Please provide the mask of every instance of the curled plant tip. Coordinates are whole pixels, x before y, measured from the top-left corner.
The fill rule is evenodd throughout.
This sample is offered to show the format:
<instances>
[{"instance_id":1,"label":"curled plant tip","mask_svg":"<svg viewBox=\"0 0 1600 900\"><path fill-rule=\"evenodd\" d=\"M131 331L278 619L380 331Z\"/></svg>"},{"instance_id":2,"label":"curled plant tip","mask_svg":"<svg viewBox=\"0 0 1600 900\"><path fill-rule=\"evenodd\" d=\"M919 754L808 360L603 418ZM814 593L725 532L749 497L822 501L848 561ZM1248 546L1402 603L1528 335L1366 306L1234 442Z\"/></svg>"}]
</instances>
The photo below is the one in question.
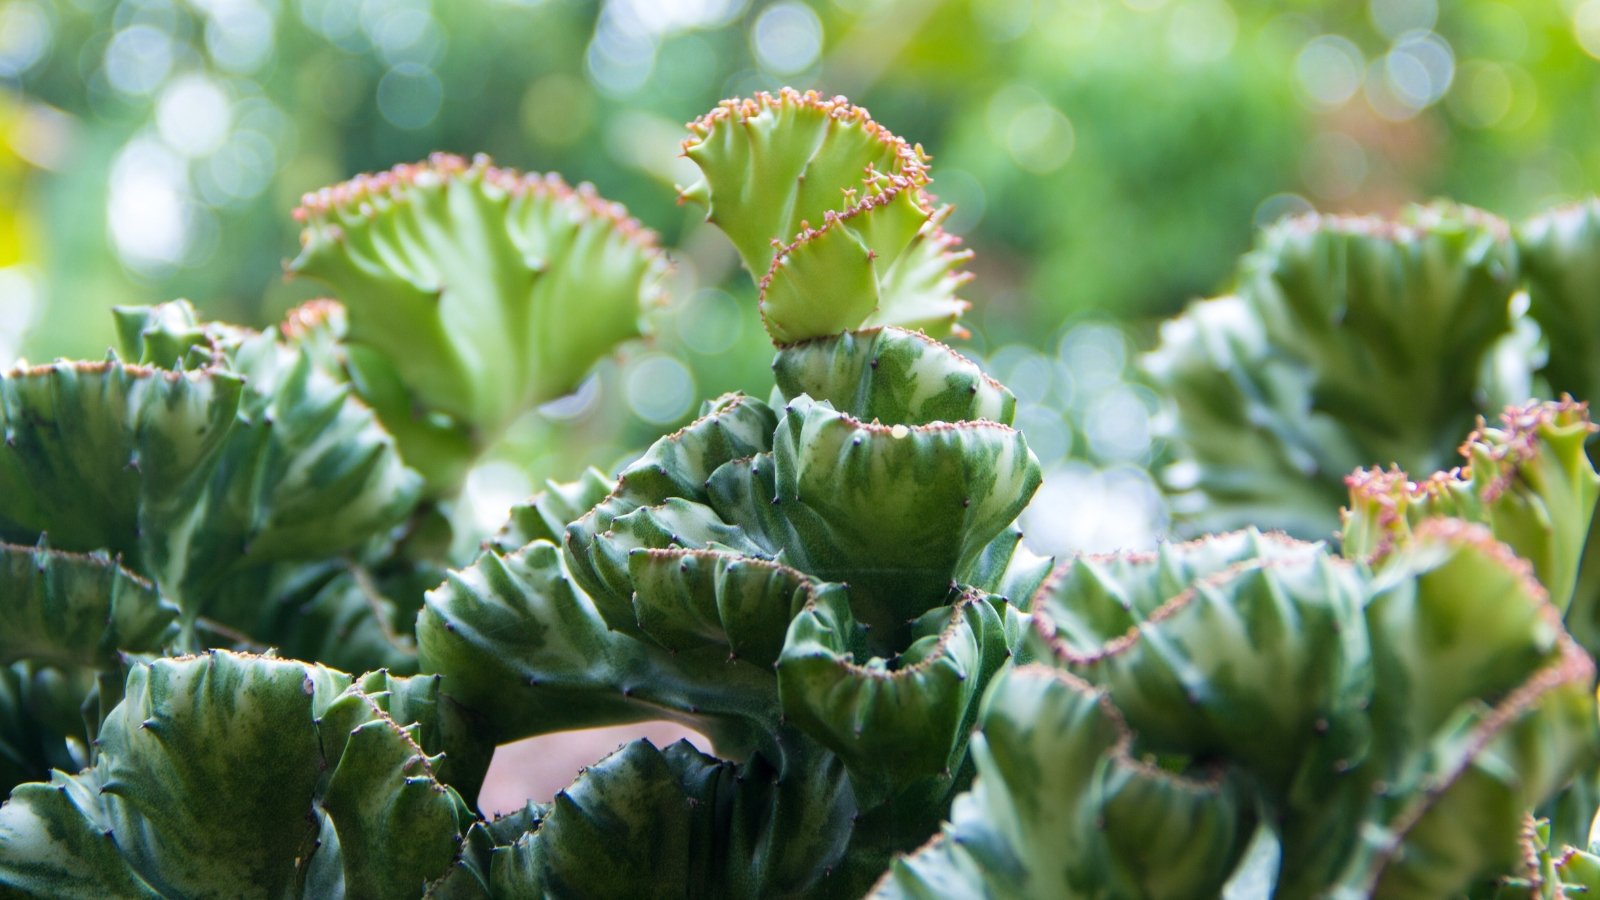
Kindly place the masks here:
<instances>
[{"instance_id":1,"label":"curled plant tip","mask_svg":"<svg viewBox=\"0 0 1600 900\"><path fill-rule=\"evenodd\" d=\"M594 364L618 344L641 333L641 315L659 299L658 283L666 264L651 232L639 226L619 205L601 199L589 185L571 187L553 175L524 174L493 166L485 156L468 161L443 154L308 194L295 216L303 223L302 249L289 270L326 282L346 311L346 363L353 381L400 442L407 459L424 470L432 494L452 495L476 454L522 412L574 389Z\"/></svg>"},{"instance_id":2,"label":"curled plant tip","mask_svg":"<svg viewBox=\"0 0 1600 900\"><path fill-rule=\"evenodd\" d=\"M954 294L971 277L959 269L972 255L940 227L950 211L925 190L930 182L927 155L872 120L866 111L841 97L829 99L785 88L776 95L761 93L752 98L727 101L691 124L682 152L702 170L703 180L681 191L681 198L708 206L708 220L728 234L760 289L763 320L775 344L782 345L868 325L893 324L941 335L962 332L956 321L969 305Z\"/></svg>"},{"instance_id":3,"label":"curled plant tip","mask_svg":"<svg viewBox=\"0 0 1600 900\"><path fill-rule=\"evenodd\" d=\"M1528 566L1478 524L1431 518L1376 571L1340 560L1318 546L1244 532L1138 554L1082 559L1060 567L1034 598L1033 665L1001 675L984 700L973 745L979 774L971 793L957 799L942 838L897 863L878 887L879 896L937 896L990 892L1070 896L1073 884L1126 885L1113 893L1160 897L1215 897L1250 864L1278 896L1442 897L1525 869L1524 825L1531 810L1555 796L1600 748L1592 663L1568 636ZM1127 881L1164 872L1165 824L1185 823L1175 847L1197 839L1208 846L1180 876L1164 881ZM1261 822L1276 852L1251 864L1243 850ZM1155 784L1120 779L1134 762ZM1116 841L1123 823L1140 823L1131 841Z\"/></svg>"},{"instance_id":4,"label":"curled plant tip","mask_svg":"<svg viewBox=\"0 0 1600 900\"><path fill-rule=\"evenodd\" d=\"M425 738L432 722L395 716L436 711L411 701L434 689L432 679L353 678L320 666L263 656L218 651L135 666L128 676L125 699L110 713L99 737L95 764L73 776L56 771L49 782L21 785L0 810L0 891L32 896L419 896L448 875L471 815L461 798L434 775L443 759Z\"/></svg>"},{"instance_id":5,"label":"curled plant tip","mask_svg":"<svg viewBox=\"0 0 1600 900\"><path fill-rule=\"evenodd\" d=\"M303 340L312 334L326 329L342 337L347 327L347 319L344 309L337 301L326 298L319 298L304 303L289 310L279 326L280 333L287 339L295 341Z\"/></svg>"},{"instance_id":6,"label":"curled plant tip","mask_svg":"<svg viewBox=\"0 0 1600 900\"><path fill-rule=\"evenodd\" d=\"M1458 450L1466 464L1415 480L1396 467L1361 469L1348 476L1349 505L1343 512L1344 555L1378 563L1411 540L1420 523L1446 516L1482 524L1531 564L1558 609L1565 612L1571 603L1596 499L1600 494L1600 480L1585 451L1585 442L1597 427L1589 419L1587 405L1566 397L1559 401L1533 402L1505 409L1496 428L1482 421Z\"/></svg>"},{"instance_id":7,"label":"curled plant tip","mask_svg":"<svg viewBox=\"0 0 1600 900\"><path fill-rule=\"evenodd\" d=\"M1241 785L1216 770L1178 773L1152 763L1139 751L1136 734L1107 691L1066 672L1034 663L1001 675L984 702L972 741L979 774L973 788L958 801L942 833L915 852L896 860L871 892L874 898L924 898L958 896L1077 897L1089 886L1107 896L1179 898L1214 896L1247 848L1255 814Z\"/></svg>"},{"instance_id":8,"label":"curled plant tip","mask_svg":"<svg viewBox=\"0 0 1600 900\"><path fill-rule=\"evenodd\" d=\"M1469 430L1492 391L1491 365L1518 336L1510 302L1517 285L1517 256L1507 224L1487 213L1447 203L1409 209L1396 219L1313 215L1286 220L1264 230L1240 266L1233 297L1199 303L1163 328L1161 346L1142 361L1155 382L1177 400L1170 432L1185 464L1170 471L1169 488L1189 494L1179 513L1207 531L1252 524L1289 529L1302 538L1321 538L1338 525L1331 514L1344 494L1343 475L1361 466L1394 464L1410 471L1430 471L1447 466L1460 435ZM1527 376L1530 360L1513 352L1509 364Z\"/></svg>"}]
</instances>

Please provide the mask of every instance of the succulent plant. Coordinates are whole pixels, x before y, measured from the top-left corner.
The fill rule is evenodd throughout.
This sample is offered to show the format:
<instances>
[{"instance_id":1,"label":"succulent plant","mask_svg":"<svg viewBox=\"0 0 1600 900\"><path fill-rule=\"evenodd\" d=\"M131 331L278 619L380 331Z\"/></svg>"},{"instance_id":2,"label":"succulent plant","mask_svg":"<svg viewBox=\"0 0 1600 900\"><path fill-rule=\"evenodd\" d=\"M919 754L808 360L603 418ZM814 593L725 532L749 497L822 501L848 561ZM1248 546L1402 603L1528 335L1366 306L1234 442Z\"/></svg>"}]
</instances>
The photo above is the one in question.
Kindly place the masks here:
<instances>
[{"instance_id":1,"label":"succulent plant","mask_svg":"<svg viewBox=\"0 0 1600 900\"><path fill-rule=\"evenodd\" d=\"M119 700L130 661L215 647L276 651L351 670L415 671L414 623L423 596L452 562L450 525L440 513L465 468L511 417L573 386L597 357L637 330L641 303L650 299L663 264L648 232L586 188L439 155L428 163L338 186L306 200L307 236L298 268L334 282L348 306L324 300L303 306L266 332L202 321L186 301L116 311L121 357L20 368L0 375L0 591L9 628L0 660L0 765L4 785L88 764L98 723ZM415 291L448 278L450 287L419 306ZM603 303L604 317L575 310Z\"/></svg>"},{"instance_id":2,"label":"succulent plant","mask_svg":"<svg viewBox=\"0 0 1600 900\"><path fill-rule=\"evenodd\" d=\"M683 142L683 154L698 166L704 178L679 192L683 200L706 205L708 219L730 238L749 272L759 281L762 317L775 343L785 344L865 326L892 325L921 330L937 338L959 330L957 320L969 305L953 292L971 276L958 270L971 251L956 251L957 240L940 227L951 208L938 205L926 189L930 182L928 155L873 121L867 112L840 97L830 99L786 89L775 95L761 93L749 99L728 100L688 126L693 135Z\"/></svg>"},{"instance_id":3,"label":"succulent plant","mask_svg":"<svg viewBox=\"0 0 1600 900\"><path fill-rule=\"evenodd\" d=\"M971 362L918 332L874 321L952 322L953 263L923 187L927 179L924 157L845 102L789 92L725 104L695 124L685 152L707 176L684 196L703 201L762 281L764 318L778 350L774 367L779 407L737 394L711 401L692 424L658 441L611 483L596 475L531 501L479 560L430 595L418 627L423 666L444 674L449 695L494 723L496 741L572 728L662 718L687 723L712 738L723 761L681 745L662 751L636 742L591 768L542 815L537 828L494 852L495 887L511 894L616 895L640 890L742 896L859 894L892 853L924 840L970 773L965 740L982 689L1012 654L1023 621L1012 599L1028 595L1045 567L1020 548L1014 520L1039 484L1038 464L1010 422L1015 400ZM936 258L943 274L918 283L903 276L903 266ZM656 841L627 840L639 828L656 829Z\"/></svg>"},{"instance_id":4,"label":"succulent plant","mask_svg":"<svg viewBox=\"0 0 1600 900\"><path fill-rule=\"evenodd\" d=\"M470 465L516 417L537 405L571 392L599 359L640 331L642 313L661 296L657 284L665 266L652 234L585 184L573 189L554 175L523 174L494 166L482 155L470 161L438 153L427 162L357 179L307 195L295 215L304 225L301 251L288 270L329 284L343 307L348 329L339 336L343 368L395 438L408 464L425 474L429 496L453 497Z\"/></svg>"},{"instance_id":5,"label":"succulent plant","mask_svg":"<svg viewBox=\"0 0 1600 900\"><path fill-rule=\"evenodd\" d=\"M408 896L431 890L442 896L455 881L482 882L463 838L477 820L456 791L440 780L441 749L452 725L439 704L437 677L394 678L379 672L356 678L314 664L219 651L202 655L159 659L132 667L123 701L111 710L99 733L94 764L75 774L53 773L48 783L22 784L0 810L0 889L11 895L63 897L254 896Z\"/></svg>"},{"instance_id":6,"label":"succulent plant","mask_svg":"<svg viewBox=\"0 0 1600 900\"><path fill-rule=\"evenodd\" d=\"M1585 442L1595 430L1584 405L1567 398L1558 402L1530 403L1504 411L1499 428L1480 425L1460 447L1465 466L1414 478L1397 468L1359 470L1347 478L1351 503L1344 513L1343 552L1350 557L1379 561L1409 540L1410 533L1421 521L1450 516L1488 526L1494 535L1530 563L1554 606L1567 617L1567 625L1583 642L1600 636L1590 597L1574 597L1574 589L1596 499L1600 494L1600 480L1585 451Z\"/></svg>"},{"instance_id":7,"label":"succulent plant","mask_svg":"<svg viewBox=\"0 0 1600 900\"><path fill-rule=\"evenodd\" d=\"M971 746L979 771L972 792L956 800L950 824L928 846L894 864L875 896L1100 896L1213 897L1239 884L1276 897L1443 897L1521 871L1528 813L1593 764L1600 744L1591 661L1566 634L1530 568L1480 526L1449 519L1426 519L1376 569L1338 559L1320 546L1246 531L1163 548L1155 554L1081 558L1059 566L1035 598L1029 662L999 677L985 698Z\"/></svg>"},{"instance_id":8,"label":"succulent plant","mask_svg":"<svg viewBox=\"0 0 1600 900\"><path fill-rule=\"evenodd\" d=\"M1151 378L1173 399L1171 438L1182 462L1167 471L1176 514L1196 533L1254 525L1317 540L1334 533L1345 474L1359 467L1396 465L1411 471L1434 471L1451 460L1455 444L1479 415L1525 397L1528 360L1514 352L1520 346L1510 302L1516 286L1516 250L1507 224L1467 207L1437 205L1410 208L1397 220L1313 215L1286 220L1263 231L1254 250L1243 260L1231 295L1197 303L1162 327L1160 345L1142 361ZM1507 354L1510 374L1493 371Z\"/></svg>"},{"instance_id":9,"label":"succulent plant","mask_svg":"<svg viewBox=\"0 0 1600 900\"><path fill-rule=\"evenodd\" d=\"M763 318L776 349L769 399L728 393L610 477L592 469L523 502L470 563L450 570L462 476L530 406L569 390L608 348L637 333L663 263L648 234L588 189L444 156L308 196L299 272L335 288L264 333L200 320L185 302L118 311L122 358L16 369L0 384L0 778L17 785L0 811L0 894L31 896L952 896L1558 896L1596 882L1587 830L1600 799L1600 730L1592 662L1563 626L1600 638L1580 556L1600 481L1583 450L1591 428L1581 403L1527 404L1467 439L1467 467L1412 482L1397 465L1432 472L1478 410L1532 363L1511 296L1515 255L1504 227L1469 209L1423 208L1398 227L1338 219L1280 225L1245 264L1235 296L1196 306L1148 364L1179 400L1179 435L1199 476L1193 522L1246 518L1316 532L1330 521L1329 473L1384 463L1353 476L1342 551L1250 529L1140 553L1045 561L1027 551L1015 522L1041 482L1008 391L935 337L959 332L964 260L931 193L928 157L843 100L787 91L727 102L691 125L684 152L705 178L680 192L725 232L759 285ZM635 741L591 766L554 799L487 822L471 809L495 744L570 729L659 719L697 728L715 752ZM1537 315L1578 295L1582 263L1559 263L1561 300L1533 293Z\"/></svg>"}]
</instances>

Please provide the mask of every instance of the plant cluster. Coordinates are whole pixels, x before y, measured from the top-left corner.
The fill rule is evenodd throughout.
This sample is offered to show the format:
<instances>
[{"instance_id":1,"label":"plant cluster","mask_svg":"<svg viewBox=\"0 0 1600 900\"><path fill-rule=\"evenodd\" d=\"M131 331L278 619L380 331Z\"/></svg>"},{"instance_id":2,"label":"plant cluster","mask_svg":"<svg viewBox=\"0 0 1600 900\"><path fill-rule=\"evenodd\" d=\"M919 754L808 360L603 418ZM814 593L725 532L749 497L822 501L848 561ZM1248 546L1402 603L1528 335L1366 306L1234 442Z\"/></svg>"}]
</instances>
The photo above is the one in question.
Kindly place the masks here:
<instances>
[{"instance_id":1,"label":"plant cluster","mask_svg":"<svg viewBox=\"0 0 1600 900\"><path fill-rule=\"evenodd\" d=\"M1015 522L1042 482L1007 389L936 338L960 334L965 259L930 188L929 158L846 101L790 91L725 103L692 124L682 150L704 177L680 192L727 235L754 279L775 353L771 396L722 395L611 478L595 470L529 498L474 554L460 513L463 478L519 414L574 387L596 360L639 331L663 264L651 235L588 189L445 156L307 196L296 272L333 290L265 333L201 320L182 302L118 312L122 356L17 369L0 377L0 664L0 892L40 896L1210 896L1244 890L1285 896L1551 896L1592 882L1600 860L1584 851L1600 792L1593 660L1566 628L1584 606L1584 547L1600 482L1584 451L1591 427L1580 403L1528 403L1467 439L1467 466L1415 481L1395 470L1358 469L1339 547L1245 529L1142 553L1048 561L1027 551ZM1333 464L1444 467L1434 450L1493 372L1479 361L1523 347L1506 285L1541 270L1530 310L1581 297L1580 251L1535 269L1481 216L1450 210L1410 226L1275 231L1292 276L1267 274L1190 332L1192 347L1258 355L1226 366L1164 350L1195 467L1213 466L1231 416L1256 416L1247 459L1270 466L1308 444ZM472 808L494 746L535 734L660 718L708 735L716 753L636 741L597 762L553 800L489 821ZM1313 478L1251 506L1323 515ZM1406 395L1363 396L1392 353ZM1344 431L1294 416L1317 403L1349 419ZM1338 321L1289 340L1312 309ZM1225 493L1210 491L1205 515L1232 515ZM1278 417L1227 407L1242 395Z\"/></svg>"}]
</instances>

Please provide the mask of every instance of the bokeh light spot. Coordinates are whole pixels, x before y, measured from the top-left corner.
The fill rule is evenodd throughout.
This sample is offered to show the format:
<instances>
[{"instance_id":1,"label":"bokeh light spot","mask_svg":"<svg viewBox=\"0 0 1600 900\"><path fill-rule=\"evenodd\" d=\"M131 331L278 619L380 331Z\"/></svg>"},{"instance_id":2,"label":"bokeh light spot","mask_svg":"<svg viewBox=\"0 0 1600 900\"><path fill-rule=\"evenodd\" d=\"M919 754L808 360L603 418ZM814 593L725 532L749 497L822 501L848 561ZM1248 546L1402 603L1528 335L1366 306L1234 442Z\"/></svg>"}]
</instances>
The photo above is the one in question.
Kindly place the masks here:
<instances>
[{"instance_id":1,"label":"bokeh light spot","mask_svg":"<svg viewBox=\"0 0 1600 900\"><path fill-rule=\"evenodd\" d=\"M108 44L105 51L105 71L107 79L114 88L126 94L141 95L153 92L166 78L173 63L173 49L166 33L149 25L135 25L118 31Z\"/></svg>"},{"instance_id":2,"label":"bokeh light spot","mask_svg":"<svg viewBox=\"0 0 1600 900\"><path fill-rule=\"evenodd\" d=\"M719 354L731 349L743 334L743 321L738 303L726 292L715 289L704 289L697 292L686 302L681 305L677 313L677 328L680 339L692 350L707 355Z\"/></svg>"},{"instance_id":3,"label":"bokeh light spot","mask_svg":"<svg viewBox=\"0 0 1600 900\"><path fill-rule=\"evenodd\" d=\"M794 74L807 68L817 61L823 47L823 32L822 23L814 11L804 4L796 2L781 2L764 9L757 18L751 30L751 44L758 61L765 70L781 75Z\"/></svg>"},{"instance_id":4,"label":"bokeh light spot","mask_svg":"<svg viewBox=\"0 0 1600 900\"><path fill-rule=\"evenodd\" d=\"M227 137L230 125L231 107L228 96L218 84L204 75L190 74L175 79L163 90L156 107L156 121L158 132L169 147L188 157L204 157L220 149Z\"/></svg>"},{"instance_id":5,"label":"bokeh light spot","mask_svg":"<svg viewBox=\"0 0 1600 900\"><path fill-rule=\"evenodd\" d=\"M41 7L31 0L15 0L0 6L0 77L15 77L28 70L43 57L50 46L52 35L50 21Z\"/></svg>"},{"instance_id":6,"label":"bokeh light spot","mask_svg":"<svg viewBox=\"0 0 1600 900\"><path fill-rule=\"evenodd\" d=\"M1361 86L1365 61L1360 49L1351 41L1339 35L1326 34L1314 38L1307 42L1296 57L1295 72L1298 84L1305 96L1316 105L1324 107L1337 107L1348 101Z\"/></svg>"},{"instance_id":7,"label":"bokeh light spot","mask_svg":"<svg viewBox=\"0 0 1600 900\"><path fill-rule=\"evenodd\" d=\"M1188 0L1173 10L1168 26L1167 37L1168 48L1176 59L1192 63L1214 62L1227 56L1236 42L1238 27L1237 17L1227 0Z\"/></svg>"},{"instance_id":8,"label":"bokeh light spot","mask_svg":"<svg viewBox=\"0 0 1600 900\"><path fill-rule=\"evenodd\" d=\"M443 86L432 70L415 63L402 63L390 69L379 82L377 90L377 105L383 117L398 128L409 130L417 130L425 127L433 121L440 111L443 95Z\"/></svg>"},{"instance_id":9,"label":"bokeh light spot","mask_svg":"<svg viewBox=\"0 0 1600 900\"><path fill-rule=\"evenodd\" d=\"M628 405L638 417L652 424L663 425L675 423L688 413L695 399L696 386L693 376L680 360L662 354L652 353L637 357L626 369L624 381Z\"/></svg>"}]
</instances>

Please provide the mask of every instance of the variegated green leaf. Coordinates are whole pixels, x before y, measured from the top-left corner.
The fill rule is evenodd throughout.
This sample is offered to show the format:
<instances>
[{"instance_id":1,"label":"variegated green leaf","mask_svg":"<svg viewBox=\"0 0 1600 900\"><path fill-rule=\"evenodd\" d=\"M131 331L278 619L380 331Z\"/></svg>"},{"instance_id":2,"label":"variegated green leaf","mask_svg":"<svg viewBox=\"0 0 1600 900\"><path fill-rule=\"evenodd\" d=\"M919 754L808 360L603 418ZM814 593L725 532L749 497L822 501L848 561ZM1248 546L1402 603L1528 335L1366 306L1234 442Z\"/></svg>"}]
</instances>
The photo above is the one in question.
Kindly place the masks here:
<instances>
[{"instance_id":1,"label":"variegated green leaf","mask_svg":"<svg viewBox=\"0 0 1600 900\"><path fill-rule=\"evenodd\" d=\"M6 624L0 631L0 665L23 659L48 665L114 669L121 653L158 653L176 641L178 610L146 580L101 554L81 555L54 550L42 544L31 548L0 543L0 616Z\"/></svg>"},{"instance_id":2,"label":"variegated green leaf","mask_svg":"<svg viewBox=\"0 0 1600 900\"><path fill-rule=\"evenodd\" d=\"M1344 474L1362 466L1395 464L1412 471L1431 471L1448 465L1460 436L1468 431L1491 393L1480 377L1495 349L1513 334L1511 298L1516 286L1516 255L1506 223L1470 208L1440 205L1408 209L1398 220L1308 215L1267 228L1240 267L1234 298L1201 303L1163 328L1162 345L1144 361L1147 372L1177 401L1172 432L1188 464L1171 470L1170 488L1195 495L1179 508L1192 509L1192 523L1206 531L1252 524L1290 530L1300 537L1321 538L1333 530Z\"/></svg>"},{"instance_id":3,"label":"variegated green leaf","mask_svg":"<svg viewBox=\"0 0 1600 900\"><path fill-rule=\"evenodd\" d=\"M1529 316L1537 322L1550 350L1542 373L1554 393L1568 392L1583 400L1600 401L1600 371L1596 355L1600 342L1600 311L1594 300L1600 293L1600 198L1591 198L1583 202L1544 211L1518 224L1514 232L1521 273L1526 283Z\"/></svg>"},{"instance_id":4,"label":"variegated green leaf","mask_svg":"<svg viewBox=\"0 0 1600 900\"><path fill-rule=\"evenodd\" d=\"M916 778L939 776L950 779L963 760L976 702L992 675L1010 655L1001 618L985 595L964 594L953 605L932 610L914 624L910 644L892 659L872 658L842 595L815 599L794 621L777 667L780 693L786 717L841 758L861 779L856 790L863 792L877 778L902 785Z\"/></svg>"},{"instance_id":5,"label":"variegated green leaf","mask_svg":"<svg viewBox=\"0 0 1600 900\"><path fill-rule=\"evenodd\" d=\"M422 896L430 883L450 871L469 814L458 796L435 779L419 725L401 725L390 716L397 685L368 678L359 688L344 674L299 662L215 652L206 656L159 660L132 670L124 699L105 722L95 766L73 776L57 773L51 783L20 786L0 812L0 890L29 896Z\"/></svg>"},{"instance_id":6,"label":"variegated green leaf","mask_svg":"<svg viewBox=\"0 0 1600 900\"><path fill-rule=\"evenodd\" d=\"M791 564L824 580L848 583L856 617L884 636L899 634L905 623L933 607L976 561L986 545L1016 518L1040 483L1039 466L1019 432L992 422L937 423L916 427L867 424L803 397L792 402L778 428L773 456L776 503L798 539Z\"/></svg>"},{"instance_id":7,"label":"variegated green leaf","mask_svg":"<svg viewBox=\"0 0 1600 900\"><path fill-rule=\"evenodd\" d=\"M1593 664L1560 629L1557 613L1522 562L1479 525L1431 518L1377 572L1330 557L1322 548L1246 533L1164 548L1156 554L1073 560L1048 580L1035 601L1035 653L1053 665L1012 671L989 692L973 746L980 774L972 793L957 800L945 836L895 867L878 888L886 897L993 891L1001 895L1217 896L1239 873L1244 845L1262 820L1275 852L1248 865L1281 896L1451 897L1477 883L1520 870L1524 817L1560 790L1600 749L1600 720L1591 691ZM1080 747L1077 729L1099 720L1099 743Z\"/></svg>"},{"instance_id":8,"label":"variegated green leaf","mask_svg":"<svg viewBox=\"0 0 1600 900\"><path fill-rule=\"evenodd\" d=\"M770 667L777 661L792 621L819 591L839 590L837 586L822 584L781 564L728 551L703 549L653 549L629 554L629 575L634 588L633 603L639 630L670 651L697 646L725 647L732 657L746 659L757 666Z\"/></svg>"},{"instance_id":9,"label":"variegated green leaf","mask_svg":"<svg viewBox=\"0 0 1600 900\"><path fill-rule=\"evenodd\" d=\"M1252 814L1248 792L1241 783L1217 777L1181 777L1132 757L1133 736L1106 693L1067 673L1031 665L1000 677L983 704L980 733L972 738L979 774L972 791L958 799L945 832L914 854L896 861L872 893L872 897L919 898L962 896L1031 897L1132 896L1159 898L1204 898L1217 896L1250 839Z\"/></svg>"},{"instance_id":10,"label":"variegated green leaf","mask_svg":"<svg viewBox=\"0 0 1600 900\"><path fill-rule=\"evenodd\" d=\"M199 368L215 363L227 338L235 334L248 334L245 330L202 321L193 306L185 299L151 306L119 307L113 309L121 351L131 361L166 369Z\"/></svg>"},{"instance_id":11,"label":"variegated green leaf","mask_svg":"<svg viewBox=\"0 0 1600 900\"><path fill-rule=\"evenodd\" d=\"M490 544L502 552L510 552L535 540L544 540L559 544L564 540L566 526L602 501L617 485L596 468L590 467L577 480L569 483L546 482L546 489L536 494L527 501L512 508L506 525L490 539Z\"/></svg>"},{"instance_id":12,"label":"variegated green leaf","mask_svg":"<svg viewBox=\"0 0 1600 900\"><path fill-rule=\"evenodd\" d=\"M187 623L211 614L237 630L254 631L265 596L233 609L224 596L240 596L263 577L262 568L285 561L325 558L382 537L409 514L420 492L420 478L401 463L390 438L347 386L320 370L306 348L289 347L273 334L196 324L186 303L121 311L130 343L189 340L198 328L205 368L185 373L116 363L60 364L0 376L0 415L10 441L0 450L0 485L9 482L7 507L0 511L0 534L30 543L46 532L53 545L69 551L110 551L182 609Z\"/></svg>"},{"instance_id":13,"label":"variegated green leaf","mask_svg":"<svg viewBox=\"0 0 1600 900\"><path fill-rule=\"evenodd\" d=\"M504 897L653 897L712 896L742 898L785 896L845 897L859 895L859 887L840 873L850 832L850 798L834 770L838 763L825 756L793 761L783 777L761 756L739 766L703 755L683 741L660 752L646 741L635 741L588 769L570 789L558 794L531 831L495 850L492 869L495 894Z\"/></svg>"},{"instance_id":14,"label":"variegated green leaf","mask_svg":"<svg viewBox=\"0 0 1600 900\"><path fill-rule=\"evenodd\" d=\"M183 373L123 364L113 359L103 363L59 363L0 374L0 494L7 499L0 511L0 538L31 544L47 531L53 546L80 553L100 549L120 554L144 575L152 576L170 553L167 546L172 528L193 512L235 420L241 397L241 380L235 375L207 370Z\"/></svg>"},{"instance_id":15,"label":"variegated green leaf","mask_svg":"<svg viewBox=\"0 0 1600 900\"><path fill-rule=\"evenodd\" d=\"M1015 410L1015 398L972 361L921 334L890 326L803 341L780 348L773 365L777 386L787 400L804 394L815 400L829 402L836 409L863 421L878 421L888 425L912 425L980 419L1011 425Z\"/></svg>"},{"instance_id":16,"label":"variegated green leaf","mask_svg":"<svg viewBox=\"0 0 1600 900\"><path fill-rule=\"evenodd\" d=\"M678 653L608 628L594 602L574 585L555 546L537 541L508 555L487 550L470 568L451 573L446 583L430 593L417 627L422 669L445 674L450 696L487 717L486 728L500 742L548 732L670 717L735 742L751 742L776 724L776 682L770 669L728 657L726 647L688 648Z\"/></svg>"},{"instance_id":17,"label":"variegated green leaf","mask_svg":"<svg viewBox=\"0 0 1600 900\"><path fill-rule=\"evenodd\" d=\"M21 662L0 667L0 790L8 790L21 783L48 778L52 769L75 771L87 764L99 715L118 701L117 690L107 691L111 695L102 705L100 687L114 675L77 668L61 668ZM86 716L94 716L95 722L86 721Z\"/></svg>"},{"instance_id":18,"label":"variegated green leaf","mask_svg":"<svg viewBox=\"0 0 1600 900\"><path fill-rule=\"evenodd\" d=\"M1360 470L1348 478L1350 505L1344 515L1344 554L1378 561L1408 542L1417 523L1430 518L1451 517L1486 524L1496 537L1533 565L1534 572L1558 610L1568 614L1569 626L1580 640L1600 638L1592 594L1573 595L1600 485L1600 481L1585 451L1585 442L1594 429L1583 406L1568 400L1508 408L1501 418L1501 427L1480 426L1460 448L1467 466L1413 480L1400 470Z\"/></svg>"}]
</instances>

